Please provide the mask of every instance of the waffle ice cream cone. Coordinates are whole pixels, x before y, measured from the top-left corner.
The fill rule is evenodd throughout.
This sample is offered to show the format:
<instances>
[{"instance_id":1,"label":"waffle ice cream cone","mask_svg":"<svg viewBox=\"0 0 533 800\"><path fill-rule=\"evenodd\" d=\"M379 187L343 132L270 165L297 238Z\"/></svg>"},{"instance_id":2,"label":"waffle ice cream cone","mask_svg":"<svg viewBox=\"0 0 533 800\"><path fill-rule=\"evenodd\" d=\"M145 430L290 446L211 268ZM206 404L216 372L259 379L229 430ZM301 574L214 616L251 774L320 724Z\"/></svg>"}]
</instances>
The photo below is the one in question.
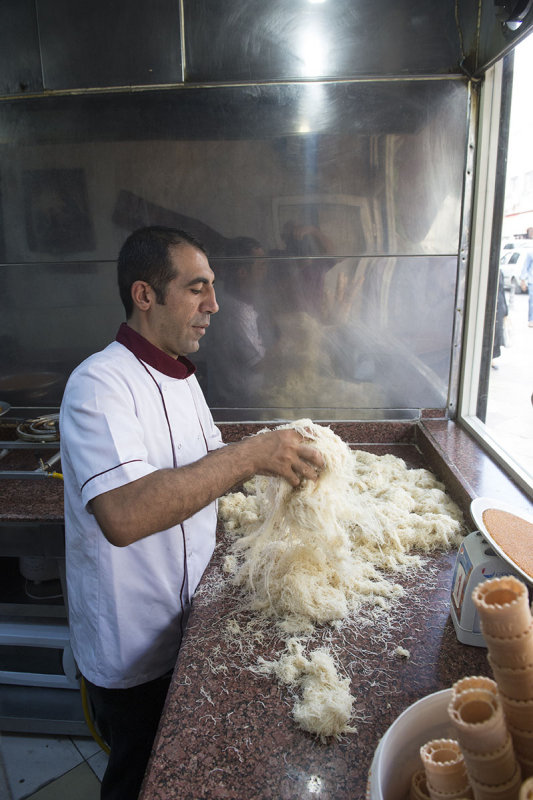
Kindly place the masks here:
<instances>
[{"instance_id":1,"label":"waffle ice cream cone","mask_svg":"<svg viewBox=\"0 0 533 800\"><path fill-rule=\"evenodd\" d=\"M528 759L533 759L533 731L524 731L517 729L510 725L508 726L512 737L513 745L517 755L521 755Z\"/></svg>"},{"instance_id":2,"label":"waffle ice cream cone","mask_svg":"<svg viewBox=\"0 0 533 800\"><path fill-rule=\"evenodd\" d=\"M420 748L420 755L425 770L428 788L431 795L432 790L444 794L464 792L468 785L468 779L463 755L458 742L451 739L441 739L430 741Z\"/></svg>"},{"instance_id":3,"label":"waffle ice cream cone","mask_svg":"<svg viewBox=\"0 0 533 800\"><path fill-rule=\"evenodd\" d=\"M488 785L471 779L475 800L516 800L522 783L521 768L517 765L515 773L510 780L493 785Z\"/></svg>"},{"instance_id":4,"label":"waffle ice cream cone","mask_svg":"<svg viewBox=\"0 0 533 800\"><path fill-rule=\"evenodd\" d=\"M512 739L509 733L507 739L503 747L495 751L483 753L469 751L465 747L463 751L467 772L470 779L483 783L492 785L506 782L514 776L517 765L517 760L514 752Z\"/></svg>"},{"instance_id":5,"label":"waffle ice cream cone","mask_svg":"<svg viewBox=\"0 0 533 800\"><path fill-rule=\"evenodd\" d=\"M496 751L504 746L508 737L508 733L501 704L497 695L484 689L470 689L453 697L448 707L448 712L455 729L461 747L476 753L484 753Z\"/></svg>"},{"instance_id":6,"label":"waffle ice cream cone","mask_svg":"<svg viewBox=\"0 0 533 800\"><path fill-rule=\"evenodd\" d=\"M494 578L481 583L475 588L472 595L473 601L478 611L483 635L505 638L511 638L523 634L530 628L532 619L526 585L512 575L499 578Z\"/></svg>"},{"instance_id":7,"label":"waffle ice cream cone","mask_svg":"<svg viewBox=\"0 0 533 800\"><path fill-rule=\"evenodd\" d=\"M533 777L529 776L522 784L519 795L519 800L533 800Z\"/></svg>"},{"instance_id":8,"label":"waffle ice cream cone","mask_svg":"<svg viewBox=\"0 0 533 800\"><path fill-rule=\"evenodd\" d=\"M497 665L489 653L488 660L490 665L500 692L500 693L513 700L528 700L533 699L533 664L529 664L521 667L504 667Z\"/></svg>"},{"instance_id":9,"label":"waffle ice cream cone","mask_svg":"<svg viewBox=\"0 0 533 800\"><path fill-rule=\"evenodd\" d=\"M525 779L533 776L533 759L530 759L518 753L517 755L517 759L521 767L522 773L522 778Z\"/></svg>"},{"instance_id":10,"label":"waffle ice cream cone","mask_svg":"<svg viewBox=\"0 0 533 800\"><path fill-rule=\"evenodd\" d=\"M498 694L498 687L496 683L492 678L483 676L467 676L455 682L452 687L452 697L471 689L483 689L492 692L496 695Z\"/></svg>"},{"instance_id":11,"label":"waffle ice cream cone","mask_svg":"<svg viewBox=\"0 0 533 800\"><path fill-rule=\"evenodd\" d=\"M511 726L516 729L524 731L533 731L533 699L520 700L509 698L504 693L500 693L500 698L508 727Z\"/></svg>"},{"instance_id":12,"label":"waffle ice cream cone","mask_svg":"<svg viewBox=\"0 0 533 800\"><path fill-rule=\"evenodd\" d=\"M409 800L430 800L430 797L427 785L426 773L424 769L419 769L412 775L409 796Z\"/></svg>"},{"instance_id":13,"label":"waffle ice cream cone","mask_svg":"<svg viewBox=\"0 0 533 800\"><path fill-rule=\"evenodd\" d=\"M533 624L530 624L529 628L521 634L511 637L494 637L484 632L485 643L486 642L489 654L493 662L500 667L517 668L523 667L529 664L533 664Z\"/></svg>"}]
</instances>

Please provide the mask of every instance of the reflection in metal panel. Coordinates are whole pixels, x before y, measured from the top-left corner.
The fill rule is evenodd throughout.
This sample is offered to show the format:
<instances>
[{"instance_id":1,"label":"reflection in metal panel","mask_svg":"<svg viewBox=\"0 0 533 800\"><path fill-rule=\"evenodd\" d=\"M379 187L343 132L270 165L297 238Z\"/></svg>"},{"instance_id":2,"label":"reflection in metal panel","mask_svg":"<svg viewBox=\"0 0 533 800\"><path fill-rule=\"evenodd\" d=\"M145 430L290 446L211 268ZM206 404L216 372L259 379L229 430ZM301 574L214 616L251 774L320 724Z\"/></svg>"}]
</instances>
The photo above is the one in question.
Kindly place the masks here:
<instances>
[{"instance_id":1,"label":"reflection in metal panel","mask_svg":"<svg viewBox=\"0 0 533 800\"><path fill-rule=\"evenodd\" d=\"M117 95L48 99L0 105L0 123L10 144L0 150L4 195L11 199L5 208L6 258L11 262L71 260L114 260L126 232L149 222L190 228L205 242L212 256L223 256L228 242L239 236L253 236L269 249L282 247L281 233L286 221L318 224L328 236L335 256L382 254L437 254L457 252L466 129L467 88L459 81L421 81L352 85L322 84L314 86L262 87L252 99L247 88L220 89L237 113L231 118L218 113L222 103L218 90L191 90L127 96ZM96 139L92 126L96 118L99 134Z\"/></svg>"},{"instance_id":2,"label":"reflection in metal panel","mask_svg":"<svg viewBox=\"0 0 533 800\"><path fill-rule=\"evenodd\" d=\"M36 14L34 0L3 0L0 4L0 94L22 94L26 92L34 92L43 90Z\"/></svg>"},{"instance_id":3,"label":"reflection in metal panel","mask_svg":"<svg viewBox=\"0 0 533 800\"><path fill-rule=\"evenodd\" d=\"M206 243L221 287L222 308L195 359L210 403L222 407L283 408L320 407L322 416L341 408L362 409L444 407L446 403L460 228L460 205L466 144L467 88L459 80L407 81L194 89L17 101L0 105L3 232L6 265L0 268L0 332L3 375L16 367L68 374L77 361L113 338L122 316L115 283L114 261L127 232L145 224L163 224L187 228ZM231 263L240 263L237 292L246 290L251 256L260 262L260 302L247 303L252 307L233 350L222 327L230 320L237 327L239 311L228 290ZM216 366L224 362L229 372L248 330L261 361L239 354L240 376L229 393Z\"/></svg>"},{"instance_id":4,"label":"reflection in metal panel","mask_svg":"<svg viewBox=\"0 0 533 800\"><path fill-rule=\"evenodd\" d=\"M446 403L457 265L455 257L379 258L347 258L271 259L254 256L247 258L211 262L217 276L217 298L221 310L214 316L199 355L209 405L220 408L299 408L324 410L342 408L381 409L417 407L443 407Z\"/></svg>"},{"instance_id":5,"label":"reflection in metal panel","mask_svg":"<svg viewBox=\"0 0 533 800\"><path fill-rule=\"evenodd\" d=\"M44 85L46 89L62 89L105 86L148 85L180 82L182 78L181 62L179 7L176 0L153 0L149 3L138 0L93 0L89 3L77 3L70 0L36 0L38 14Z\"/></svg>"},{"instance_id":6,"label":"reflection in metal panel","mask_svg":"<svg viewBox=\"0 0 533 800\"><path fill-rule=\"evenodd\" d=\"M74 263L16 264L0 266L1 297L0 330L0 377L9 376L9 381L3 385L6 400L14 405L45 406L59 405L67 378L74 367L90 354L105 347L114 337L124 316L116 285L115 263Z\"/></svg>"},{"instance_id":7,"label":"reflection in metal panel","mask_svg":"<svg viewBox=\"0 0 533 800\"><path fill-rule=\"evenodd\" d=\"M413 134L424 129L440 114L449 119L449 126L463 126L467 93L466 82L458 78L448 80L434 79L349 82L325 82L156 90L139 93L124 92L46 96L34 99L8 101L0 103L0 121L4 142L15 141L19 144L63 145L79 143L109 141L228 141L296 138L306 134L319 135L372 136ZM304 149L295 142L289 155L303 154Z\"/></svg>"},{"instance_id":8,"label":"reflection in metal panel","mask_svg":"<svg viewBox=\"0 0 533 800\"><path fill-rule=\"evenodd\" d=\"M280 409L314 409L313 415L326 418L337 409L375 409L445 407L454 309L456 262L455 257L349 258L265 256L258 243L244 238L235 249L235 258L212 259L220 311L215 315L199 352L193 356L209 404L216 408ZM67 376L82 359L113 340L124 313L117 294L114 263L57 264L2 266L2 311L0 375L10 377L10 397L19 405L59 405ZM38 396L39 377L54 375L54 382L47 381ZM317 234L308 229L301 238L310 240ZM24 396L29 374L34 379Z\"/></svg>"},{"instance_id":9,"label":"reflection in metal panel","mask_svg":"<svg viewBox=\"0 0 533 800\"><path fill-rule=\"evenodd\" d=\"M195 0L185 3L185 22L186 76L189 81L250 81L329 77L349 77L365 75L440 74L456 71L459 58L459 40L451 5L430 0L374 0L370 3L339 0L312 4L306 0L234 0L230 5L215 0Z\"/></svg>"}]
</instances>

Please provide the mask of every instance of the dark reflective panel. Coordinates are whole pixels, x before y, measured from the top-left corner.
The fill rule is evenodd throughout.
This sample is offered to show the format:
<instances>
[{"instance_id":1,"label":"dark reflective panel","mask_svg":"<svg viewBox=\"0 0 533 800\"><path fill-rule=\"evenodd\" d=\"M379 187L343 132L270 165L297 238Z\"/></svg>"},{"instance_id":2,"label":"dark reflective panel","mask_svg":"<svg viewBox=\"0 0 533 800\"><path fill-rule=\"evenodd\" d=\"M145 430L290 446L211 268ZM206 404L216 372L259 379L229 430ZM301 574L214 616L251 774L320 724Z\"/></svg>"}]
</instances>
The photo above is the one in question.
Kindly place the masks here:
<instances>
[{"instance_id":1,"label":"dark reflective panel","mask_svg":"<svg viewBox=\"0 0 533 800\"><path fill-rule=\"evenodd\" d=\"M440 257L397 258L264 258L258 242L243 239L234 259L213 260L219 309L195 359L200 365L203 382L210 406L223 408L318 409L377 409L441 407L446 405L456 282L456 259ZM310 228L305 236L317 236Z\"/></svg>"},{"instance_id":2,"label":"dark reflective panel","mask_svg":"<svg viewBox=\"0 0 533 800\"><path fill-rule=\"evenodd\" d=\"M459 79L410 80L327 83L320 82L232 87L157 90L138 93L126 92L45 96L35 99L2 102L0 106L3 141L15 140L21 144L67 144L108 141L195 141L262 140L313 134L372 136L412 134L424 130L438 115L442 116L441 125L452 126L463 125L467 94L466 82Z\"/></svg>"},{"instance_id":3,"label":"dark reflective panel","mask_svg":"<svg viewBox=\"0 0 533 800\"><path fill-rule=\"evenodd\" d=\"M3 0L0 4L0 94L22 94L26 92L41 91L43 87L41 69L36 13L34 0Z\"/></svg>"},{"instance_id":4,"label":"dark reflective panel","mask_svg":"<svg viewBox=\"0 0 533 800\"><path fill-rule=\"evenodd\" d=\"M214 0L185 0L186 78L191 81L247 81L289 78L344 77L363 75L434 74L456 71L459 60L459 38L452 4L425 0L321 0L234 0L229 4Z\"/></svg>"},{"instance_id":5,"label":"dark reflective panel","mask_svg":"<svg viewBox=\"0 0 533 800\"><path fill-rule=\"evenodd\" d=\"M13 405L47 406L60 404L65 382L73 368L92 352L102 349L113 339L124 314L118 295L115 263L50 263L46 264L18 264L0 266L0 397Z\"/></svg>"},{"instance_id":6,"label":"dark reflective panel","mask_svg":"<svg viewBox=\"0 0 533 800\"><path fill-rule=\"evenodd\" d=\"M328 255L338 258L368 255L445 254L457 252L466 132L466 86L454 80L351 84L324 84L152 92L134 95L80 96L4 103L0 105L2 195L5 260L12 262L114 260L126 233L149 222L187 228L205 242L212 257L224 256L241 235L256 238L267 253L287 250L290 226L318 227L323 235L319 251L309 252L317 243L292 243L291 256Z\"/></svg>"},{"instance_id":7,"label":"dark reflective panel","mask_svg":"<svg viewBox=\"0 0 533 800\"><path fill-rule=\"evenodd\" d=\"M22 371L58 375L39 403L58 404L67 375L82 358L112 341L122 316L115 280L114 260L128 232L144 224L165 224L189 229L207 244L217 276L221 308L196 357L199 378L213 407L257 409L258 419L272 409L321 408L320 416L371 413L367 409L445 407L451 345L466 130L467 92L462 81L427 80L199 89L9 101L0 105L1 244L5 266L0 266L0 374L10 376ZM38 398L25 397L18 405L38 405Z\"/></svg>"},{"instance_id":8,"label":"dark reflective panel","mask_svg":"<svg viewBox=\"0 0 533 800\"><path fill-rule=\"evenodd\" d=\"M149 3L138 0L92 0L88 3L69 0L36 0L38 15L45 89L54 89L131 85L143 85L182 82L180 37L179 8L177 0L153 0Z\"/></svg>"}]
</instances>

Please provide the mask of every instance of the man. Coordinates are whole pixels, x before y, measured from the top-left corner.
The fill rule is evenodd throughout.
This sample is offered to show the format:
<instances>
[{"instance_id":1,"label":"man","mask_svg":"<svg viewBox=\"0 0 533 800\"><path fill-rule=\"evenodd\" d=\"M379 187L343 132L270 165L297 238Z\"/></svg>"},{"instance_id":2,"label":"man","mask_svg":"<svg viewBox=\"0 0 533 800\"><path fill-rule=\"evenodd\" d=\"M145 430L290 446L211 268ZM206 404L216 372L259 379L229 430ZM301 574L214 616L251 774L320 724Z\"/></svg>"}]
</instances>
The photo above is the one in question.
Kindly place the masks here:
<instances>
[{"instance_id":1,"label":"man","mask_svg":"<svg viewBox=\"0 0 533 800\"><path fill-rule=\"evenodd\" d=\"M225 256L231 258L217 270L217 292L222 295L223 313L213 321L213 336L210 340L211 346L216 341L217 355L217 368L210 383L209 399L212 404L231 407L237 401L242 408L256 404L261 392L264 377L263 372L266 349L260 322L259 308L263 286L265 255L259 242L249 237L238 237L226 249Z\"/></svg>"},{"instance_id":2,"label":"man","mask_svg":"<svg viewBox=\"0 0 533 800\"><path fill-rule=\"evenodd\" d=\"M72 650L86 683L98 727L112 750L102 784L102 800L135 800L141 784L193 596L215 546L216 498L254 474L279 475L296 487L305 479L315 479L323 461L293 430L271 431L224 447L186 355L195 352L218 308L213 284L214 276L202 246L186 233L154 226L134 232L125 242L118 259L118 284L127 320L118 331L117 340L85 361L72 374L65 389L60 418L62 466L64 476L67 577Z\"/></svg>"},{"instance_id":3,"label":"man","mask_svg":"<svg viewBox=\"0 0 533 800\"><path fill-rule=\"evenodd\" d=\"M524 292L528 291L529 295L528 306L528 323L529 327L533 327L533 248L531 252L527 252L521 272L520 279L521 283L521 287Z\"/></svg>"}]
</instances>

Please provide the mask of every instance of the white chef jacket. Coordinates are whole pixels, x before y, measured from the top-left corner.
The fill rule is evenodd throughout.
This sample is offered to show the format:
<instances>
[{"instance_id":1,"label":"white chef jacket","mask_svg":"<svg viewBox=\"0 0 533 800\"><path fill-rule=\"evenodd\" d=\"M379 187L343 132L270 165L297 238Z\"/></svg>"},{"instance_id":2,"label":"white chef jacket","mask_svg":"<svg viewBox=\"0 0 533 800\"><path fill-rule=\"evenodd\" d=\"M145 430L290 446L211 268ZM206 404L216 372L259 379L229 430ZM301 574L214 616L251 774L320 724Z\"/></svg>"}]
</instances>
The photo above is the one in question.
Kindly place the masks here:
<instances>
[{"instance_id":1,"label":"white chef jacket","mask_svg":"<svg viewBox=\"0 0 533 800\"><path fill-rule=\"evenodd\" d=\"M127 326L122 324L117 340L82 363L72 374L66 386L60 413L61 456L65 493L66 560L69 617L72 651L82 674L94 684L108 688L127 688L160 677L174 666L191 598L213 553L216 528L216 503L212 503L182 523L121 548L109 543L87 505L96 496L164 468L187 465L222 445L220 433L214 424L194 374L194 366L186 359L174 360Z\"/></svg>"}]
</instances>

